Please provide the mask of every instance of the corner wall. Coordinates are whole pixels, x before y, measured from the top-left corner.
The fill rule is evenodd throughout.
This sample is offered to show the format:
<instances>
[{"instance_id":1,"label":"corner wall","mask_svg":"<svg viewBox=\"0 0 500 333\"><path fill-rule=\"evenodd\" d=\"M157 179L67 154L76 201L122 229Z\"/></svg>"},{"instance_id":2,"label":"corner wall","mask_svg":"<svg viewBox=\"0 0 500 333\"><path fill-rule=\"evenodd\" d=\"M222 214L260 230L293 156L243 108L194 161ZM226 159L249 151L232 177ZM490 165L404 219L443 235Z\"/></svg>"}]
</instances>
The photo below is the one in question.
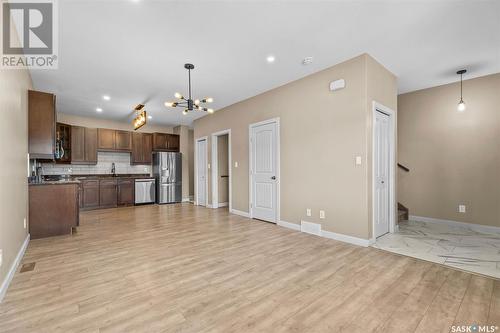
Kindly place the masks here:
<instances>
[{"instance_id":1,"label":"corner wall","mask_svg":"<svg viewBox=\"0 0 500 333\"><path fill-rule=\"evenodd\" d=\"M378 75L382 70L371 62L369 55L365 54L272 90L227 107L194 122L194 138L209 136L215 132L231 128L232 164L232 209L248 212L249 208L248 126L253 123L276 117L280 117L281 147L281 220L299 225L302 220L321 224L323 230L365 239L371 236L371 222L367 162L360 166L355 166L355 156L361 156L367 161L368 148L371 144L370 127L367 106L372 104L367 97L380 98L394 108L397 94L394 76L388 72L384 76ZM329 91L329 82L342 78L346 80L346 88L335 92ZM319 219L319 209L325 210L327 219ZM306 208L312 208L313 217L305 216ZM211 202L211 178L209 169L209 202ZM211 161L211 141L208 145L208 156ZM233 167L235 162L239 164L238 168Z\"/></svg>"},{"instance_id":2,"label":"corner wall","mask_svg":"<svg viewBox=\"0 0 500 333\"><path fill-rule=\"evenodd\" d=\"M4 284L19 252L28 234L28 229L24 227L24 219L28 217L28 189L27 185L28 167L28 90L32 88L32 82L28 70L6 70L0 69L0 107L2 118L0 125L0 150L2 154L0 161L0 248L3 254L3 262L0 268L0 286ZM0 301L2 296L4 290L0 290Z\"/></svg>"},{"instance_id":3,"label":"corner wall","mask_svg":"<svg viewBox=\"0 0 500 333\"><path fill-rule=\"evenodd\" d=\"M399 153L399 162L410 169L409 174L399 170L399 201L407 207L412 215L463 222L481 225L500 227L500 73L463 81L463 97L467 107L466 112L457 112L457 105L460 98L460 87L459 82L403 94L398 97L399 119L398 123ZM466 205L466 213L458 213L459 204Z\"/></svg>"}]
</instances>

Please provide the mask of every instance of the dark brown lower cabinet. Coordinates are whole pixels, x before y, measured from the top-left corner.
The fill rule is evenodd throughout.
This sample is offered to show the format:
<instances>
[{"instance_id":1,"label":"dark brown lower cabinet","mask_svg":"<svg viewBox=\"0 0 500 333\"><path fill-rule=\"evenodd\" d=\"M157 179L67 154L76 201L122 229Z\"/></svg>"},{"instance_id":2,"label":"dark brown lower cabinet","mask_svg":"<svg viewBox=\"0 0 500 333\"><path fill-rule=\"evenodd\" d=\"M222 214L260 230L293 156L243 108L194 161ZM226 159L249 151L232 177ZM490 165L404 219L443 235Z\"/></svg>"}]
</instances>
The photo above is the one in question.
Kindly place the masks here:
<instances>
[{"instance_id":1,"label":"dark brown lower cabinet","mask_svg":"<svg viewBox=\"0 0 500 333\"><path fill-rule=\"evenodd\" d=\"M80 200L81 208L86 209L91 209L98 208L100 203L99 200L99 180L82 180L80 186L81 186L82 196Z\"/></svg>"},{"instance_id":2,"label":"dark brown lower cabinet","mask_svg":"<svg viewBox=\"0 0 500 333\"><path fill-rule=\"evenodd\" d=\"M133 205L135 201L135 183L134 179L119 179L118 182L117 205L120 206L126 206Z\"/></svg>"},{"instance_id":3,"label":"dark brown lower cabinet","mask_svg":"<svg viewBox=\"0 0 500 333\"><path fill-rule=\"evenodd\" d=\"M60 235L71 234L72 228L77 226L79 217L78 192L78 184L74 183L70 184L58 184L54 185L46 184L35 184L29 186L29 231L31 239L41 238Z\"/></svg>"},{"instance_id":4,"label":"dark brown lower cabinet","mask_svg":"<svg viewBox=\"0 0 500 333\"><path fill-rule=\"evenodd\" d=\"M104 208L115 207L117 206L117 179L103 179L99 181L99 204L100 208Z\"/></svg>"}]
</instances>

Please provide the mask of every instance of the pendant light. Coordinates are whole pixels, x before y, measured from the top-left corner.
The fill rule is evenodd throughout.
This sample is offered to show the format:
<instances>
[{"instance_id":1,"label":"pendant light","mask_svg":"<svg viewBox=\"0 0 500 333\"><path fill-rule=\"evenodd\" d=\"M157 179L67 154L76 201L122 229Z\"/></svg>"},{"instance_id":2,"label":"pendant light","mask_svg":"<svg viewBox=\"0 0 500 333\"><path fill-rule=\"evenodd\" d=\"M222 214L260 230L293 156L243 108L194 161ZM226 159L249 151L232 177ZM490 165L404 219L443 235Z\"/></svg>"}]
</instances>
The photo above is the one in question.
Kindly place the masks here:
<instances>
[{"instance_id":1,"label":"pendant light","mask_svg":"<svg viewBox=\"0 0 500 333\"><path fill-rule=\"evenodd\" d=\"M202 104L208 103L212 103L214 98L209 97L202 99L197 99L193 100L191 94L191 72L194 68L194 65L188 63L184 65L184 68L188 70L188 95L186 99L181 93L175 93L174 97L179 100L175 102L165 102L165 107L179 107L184 108L183 114L187 115L189 111L197 110L200 111L204 111L210 113L210 114L214 112L214 110L206 107Z\"/></svg>"},{"instance_id":2,"label":"pendant light","mask_svg":"<svg viewBox=\"0 0 500 333\"><path fill-rule=\"evenodd\" d=\"M467 73L465 69L463 69L456 72L458 73L456 74L460 75L460 100L458 105L457 108L458 111L461 112L465 111L466 107L466 105L464 101L463 100L462 91L464 90L462 89L463 83L463 74Z\"/></svg>"}]
</instances>

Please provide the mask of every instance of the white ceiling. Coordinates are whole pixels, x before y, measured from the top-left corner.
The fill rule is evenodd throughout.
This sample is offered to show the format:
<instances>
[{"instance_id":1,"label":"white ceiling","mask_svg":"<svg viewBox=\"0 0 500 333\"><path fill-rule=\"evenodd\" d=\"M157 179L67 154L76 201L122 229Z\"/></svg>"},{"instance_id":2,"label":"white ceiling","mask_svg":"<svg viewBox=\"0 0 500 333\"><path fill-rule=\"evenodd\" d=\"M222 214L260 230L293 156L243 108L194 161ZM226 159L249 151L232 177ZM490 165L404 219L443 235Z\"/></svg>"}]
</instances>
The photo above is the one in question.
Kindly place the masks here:
<instances>
[{"instance_id":1,"label":"white ceiling","mask_svg":"<svg viewBox=\"0 0 500 333\"><path fill-rule=\"evenodd\" d=\"M221 108L366 52L375 58L398 76L400 93L457 81L456 69L468 68L467 78L500 72L500 1L396 1L334 1L157 1L147 0L85 1L59 0L59 70L32 70L35 89L57 93L58 112L126 121L134 105L145 101L153 123L191 125L193 120L206 114L197 112L183 117L181 108L168 109L163 106L164 101L173 99L174 92L187 93L187 73L182 65L191 61L196 67L192 74L194 97L212 96L215 100L214 109ZM301 62L305 56L314 56L314 63L304 67ZM277 58L274 64L267 64L266 57L271 54ZM104 94L112 96L110 101L102 100ZM105 111L96 114L95 107L100 107Z\"/></svg>"}]
</instances>

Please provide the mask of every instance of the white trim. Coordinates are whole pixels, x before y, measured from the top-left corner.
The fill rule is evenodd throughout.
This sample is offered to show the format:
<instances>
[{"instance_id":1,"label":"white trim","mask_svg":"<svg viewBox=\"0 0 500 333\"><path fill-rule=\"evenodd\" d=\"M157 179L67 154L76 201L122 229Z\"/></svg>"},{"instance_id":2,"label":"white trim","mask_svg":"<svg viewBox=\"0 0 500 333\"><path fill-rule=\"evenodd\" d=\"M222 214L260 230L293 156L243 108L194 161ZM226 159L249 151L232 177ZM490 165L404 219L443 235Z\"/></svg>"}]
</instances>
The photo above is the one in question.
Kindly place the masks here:
<instances>
[{"instance_id":1,"label":"white trim","mask_svg":"<svg viewBox=\"0 0 500 333\"><path fill-rule=\"evenodd\" d=\"M234 209L232 209L231 208L230 213L241 216L248 218L250 217L249 213L247 212L242 211Z\"/></svg>"},{"instance_id":2,"label":"white trim","mask_svg":"<svg viewBox=\"0 0 500 333\"><path fill-rule=\"evenodd\" d=\"M206 152L205 150L206 156L206 162L207 162L205 166L206 172L205 184L206 190L205 196L206 194L205 201L208 206L208 136L205 136L198 138L195 140L194 155L195 160L194 167L195 178L194 191L194 204L199 206L198 201L198 142L205 140L206 140Z\"/></svg>"},{"instance_id":3,"label":"white trim","mask_svg":"<svg viewBox=\"0 0 500 333\"><path fill-rule=\"evenodd\" d=\"M297 231L299 231L301 230L301 226L300 225L280 220L280 221L277 222L277 225Z\"/></svg>"},{"instance_id":4,"label":"white trim","mask_svg":"<svg viewBox=\"0 0 500 333\"><path fill-rule=\"evenodd\" d=\"M212 140L212 148L211 152L212 160L212 208L224 207L218 202L218 141L218 137L224 135L228 135L228 156L229 190L229 208L232 209L232 169L231 134L231 129L227 129L225 130L219 131L211 134Z\"/></svg>"},{"instance_id":5,"label":"white trim","mask_svg":"<svg viewBox=\"0 0 500 333\"><path fill-rule=\"evenodd\" d=\"M372 229L371 231L372 236L369 242L373 244L376 240L375 231L375 170L374 162L375 146L375 112L381 112L387 114L390 120L390 152L389 156L390 160L389 181L389 232L394 234L396 222L396 197L395 195L396 191L395 187L396 181L396 162L395 158L396 154L396 133L395 129L396 113L391 109L373 100L372 105L372 134L371 138L372 142L371 167L372 171L372 221L371 225Z\"/></svg>"},{"instance_id":6,"label":"white trim","mask_svg":"<svg viewBox=\"0 0 500 333\"><path fill-rule=\"evenodd\" d=\"M461 227L468 228L474 231L482 233L500 233L500 227L483 225L474 224L470 223L451 220L442 219L410 215L409 218L410 221L417 221L421 222L441 224L448 225L452 227Z\"/></svg>"},{"instance_id":7,"label":"white trim","mask_svg":"<svg viewBox=\"0 0 500 333\"><path fill-rule=\"evenodd\" d=\"M225 202L221 203L218 203L218 207L220 208L223 207L227 207L229 206L229 202Z\"/></svg>"},{"instance_id":8,"label":"white trim","mask_svg":"<svg viewBox=\"0 0 500 333\"><path fill-rule=\"evenodd\" d=\"M30 239L30 235L28 234L25 239L22 245L17 254L15 259L10 268L5 278L0 287L0 301L1 303L3 299L11 282L22 259L28 246Z\"/></svg>"},{"instance_id":9,"label":"white trim","mask_svg":"<svg viewBox=\"0 0 500 333\"><path fill-rule=\"evenodd\" d=\"M321 230L319 235L316 235L321 237L352 244L358 246L367 247L372 244L371 239L364 239L346 235L332 232L323 230ZM302 233L301 229L301 225L296 224L284 221L280 221L276 224L279 226L294 230ZM310 234L312 233L307 233Z\"/></svg>"},{"instance_id":10,"label":"white trim","mask_svg":"<svg viewBox=\"0 0 500 333\"><path fill-rule=\"evenodd\" d=\"M323 230L321 232L321 237L332 239L339 241L356 245L360 246L367 247L371 244L371 240L367 239L364 239L346 235L332 232Z\"/></svg>"},{"instance_id":11,"label":"white trim","mask_svg":"<svg viewBox=\"0 0 500 333\"><path fill-rule=\"evenodd\" d=\"M250 124L249 127L249 163L248 167L249 171L249 212L250 218L253 218L252 191L252 180L253 178L251 166L252 168L252 128L255 127L272 123L276 123L277 149L276 157L277 161L276 169L277 173L276 177L277 179L276 186L277 184L277 210L275 219L274 223L280 222L280 206L281 208L280 199L280 186L281 182L280 161L280 117L274 118Z\"/></svg>"},{"instance_id":12,"label":"white trim","mask_svg":"<svg viewBox=\"0 0 500 333\"><path fill-rule=\"evenodd\" d=\"M191 200L188 196L188 198L183 198L182 201L183 203L187 202L191 202Z\"/></svg>"}]
</instances>

